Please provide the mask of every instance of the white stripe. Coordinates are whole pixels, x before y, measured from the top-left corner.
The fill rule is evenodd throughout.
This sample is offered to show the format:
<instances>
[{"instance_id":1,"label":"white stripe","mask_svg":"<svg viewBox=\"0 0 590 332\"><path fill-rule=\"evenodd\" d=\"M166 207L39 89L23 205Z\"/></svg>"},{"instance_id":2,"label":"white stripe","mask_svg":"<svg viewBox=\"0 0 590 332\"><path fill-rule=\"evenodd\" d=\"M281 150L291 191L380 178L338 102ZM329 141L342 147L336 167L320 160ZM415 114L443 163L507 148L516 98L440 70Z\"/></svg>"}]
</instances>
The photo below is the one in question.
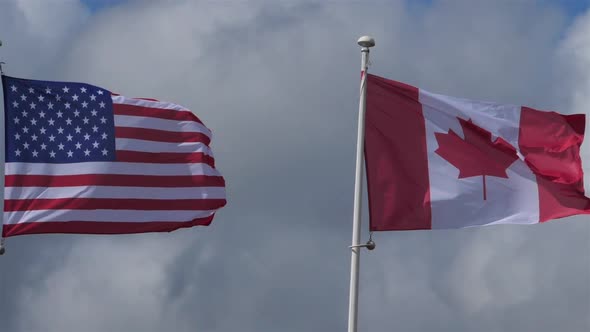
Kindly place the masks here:
<instances>
[{"instance_id":1,"label":"white stripe","mask_svg":"<svg viewBox=\"0 0 590 332\"><path fill-rule=\"evenodd\" d=\"M429 113L429 120L435 124L439 122L445 123L454 121L456 125L451 127L458 135L464 138L462 128L457 120L457 117L467 120L471 119L475 124L491 132L493 141L497 137L501 137L513 146L518 148L519 140L519 128L521 107L515 105L473 100L436 94L420 89L419 92L419 100L424 109L429 109L433 111ZM443 131L450 128L438 128Z\"/></svg>"},{"instance_id":2,"label":"white stripe","mask_svg":"<svg viewBox=\"0 0 590 332\"><path fill-rule=\"evenodd\" d=\"M225 188L221 187L176 187L172 188L150 187L128 187L106 186L77 186L73 187L6 187L4 195L5 199L48 199L71 198L117 198L140 199L225 199Z\"/></svg>"},{"instance_id":3,"label":"white stripe","mask_svg":"<svg viewBox=\"0 0 590 332\"><path fill-rule=\"evenodd\" d=\"M112 174L139 175L160 175L165 176L180 175L178 176L195 175L220 176L220 172L208 165L203 163L185 164L161 164L139 163L113 162L85 162L73 164L55 164L7 162L5 165L5 175L57 175Z\"/></svg>"},{"instance_id":4,"label":"white stripe","mask_svg":"<svg viewBox=\"0 0 590 332\"><path fill-rule=\"evenodd\" d=\"M204 218L213 214L217 210L192 211L178 210L164 211L158 210L154 211L132 210L34 210L30 211L22 211L4 212L4 224L14 224L30 222L57 222L80 221L96 221L139 222L153 222L157 221L180 222L188 221L199 218Z\"/></svg>"},{"instance_id":5,"label":"white stripe","mask_svg":"<svg viewBox=\"0 0 590 332\"><path fill-rule=\"evenodd\" d=\"M114 117L114 122L116 127L126 127L141 128L161 130L175 132L196 132L204 134L210 138L211 134L210 130L198 122L190 121L182 121L138 116L116 115Z\"/></svg>"},{"instance_id":6,"label":"white stripe","mask_svg":"<svg viewBox=\"0 0 590 332\"><path fill-rule=\"evenodd\" d=\"M518 149L520 106L506 105L489 102L476 101L430 93L421 89L419 96L425 121L428 172L430 189L431 229L460 228L496 224L526 224L537 223L539 219L539 209L538 188L535 175L523 160L517 160L507 167L507 178L486 175L486 200L483 199L483 176L459 178L460 170L436 152L441 147L436 134L445 135L452 131L464 139L463 127L458 119L471 120L476 125L492 133L492 142L499 136Z\"/></svg>"},{"instance_id":7,"label":"white stripe","mask_svg":"<svg viewBox=\"0 0 590 332\"><path fill-rule=\"evenodd\" d=\"M169 110L184 111L191 111L186 108L182 106L173 103L158 101L154 101L131 98L123 96L112 96L113 104L124 104L150 108L156 108Z\"/></svg>"},{"instance_id":8,"label":"white stripe","mask_svg":"<svg viewBox=\"0 0 590 332\"><path fill-rule=\"evenodd\" d=\"M161 142L147 141L135 139L121 138L116 138L116 150L125 150L147 152L160 152L183 153L195 153L200 152L211 156L213 155L211 149L206 144L199 142L191 142L175 143Z\"/></svg>"}]
</instances>

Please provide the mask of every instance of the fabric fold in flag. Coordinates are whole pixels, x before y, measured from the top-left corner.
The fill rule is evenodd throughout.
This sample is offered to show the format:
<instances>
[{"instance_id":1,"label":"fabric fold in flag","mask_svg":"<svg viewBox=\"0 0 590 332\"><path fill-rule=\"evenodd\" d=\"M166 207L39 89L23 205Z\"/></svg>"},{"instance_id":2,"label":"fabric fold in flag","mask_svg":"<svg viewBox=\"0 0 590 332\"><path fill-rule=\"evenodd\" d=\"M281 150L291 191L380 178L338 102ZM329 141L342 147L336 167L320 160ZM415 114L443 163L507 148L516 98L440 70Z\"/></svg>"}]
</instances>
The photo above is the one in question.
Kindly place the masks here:
<instances>
[{"instance_id":1,"label":"fabric fold in flag","mask_svg":"<svg viewBox=\"0 0 590 332\"><path fill-rule=\"evenodd\" d=\"M365 144L365 156L368 184L370 227L373 231L459 228L497 224L532 224L573 215L590 213L590 199L585 196L580 148L584 138L585 116L581 114L569 115L537 110L528 107L471 100L432 93L406 84L368 74Z\"/></svg>"},{"instance_id":2,"label":"fabric fold in flag","mask_svg":"<svg viewBox=\"0 0 590 332\"><path fill-rule=\"evenodd\" d=\"M130 98L114 94L103 88L84 83L41 81L2 76L5 112L5 178L3 237L29 234L50 233L121 234L127 233L167 232L186 227L211 224L217 210L226 205L225 180L215 167L215 160L210 146L211 132L195 114L180 105L151 99Z\"/></svg>"}]
</instances>

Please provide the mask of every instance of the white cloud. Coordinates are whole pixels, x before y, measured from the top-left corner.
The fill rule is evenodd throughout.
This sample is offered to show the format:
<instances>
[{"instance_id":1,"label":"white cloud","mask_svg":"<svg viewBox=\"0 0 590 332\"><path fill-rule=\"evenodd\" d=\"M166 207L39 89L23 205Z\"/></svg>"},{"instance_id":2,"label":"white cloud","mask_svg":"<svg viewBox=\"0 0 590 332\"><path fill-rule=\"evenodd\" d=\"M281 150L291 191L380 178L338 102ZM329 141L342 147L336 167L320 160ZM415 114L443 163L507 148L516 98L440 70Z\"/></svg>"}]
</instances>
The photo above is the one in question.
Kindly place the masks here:
<instances>
[{"instance_id":1,"label":"white cloud","mask_svg":"<svg viewBox=\"0 0 590 332\"><path fill-rule=\"evenodd\" d=\"M124 241L105 238L86 239L76 243L64 257L60 257L54 270L46 271L30 271L23 277L33 279L37 273L42 272L41 278L34 283L22 286L20 296L17 303L19 309L18 324L19 330L30 331L118 331L127 326L135 330L152 331L162 330L174 323L162 300L167 290L168 272L170 265L187 245L190 239L186 236L180 236L156 239L148 236L128 238ZM198 257L204 253L195 253Z\"/></svg>"},{"instance_id":2,"label":"white cloud","mask_svg":"<svg viewBox=\"0 0 590 332\"><path fill-rule=\"evenodd\" d=\"M560 46L558 54L558 64L559 76L563 83L559 90L561 99L566 99L565 105L571 113L582 113L587 114L586 123L586 137L590 128L590 114L588 106L590 102L590 42L587 37L590 32L590 11L584 15L577 18L568 31ZM586 191L590 191L590 162L586 162L584 169L585 173L585 185ZM590 160L590 144L586 139L582 147L582 155L586 160Z\"/></svg>"}]
</instances>

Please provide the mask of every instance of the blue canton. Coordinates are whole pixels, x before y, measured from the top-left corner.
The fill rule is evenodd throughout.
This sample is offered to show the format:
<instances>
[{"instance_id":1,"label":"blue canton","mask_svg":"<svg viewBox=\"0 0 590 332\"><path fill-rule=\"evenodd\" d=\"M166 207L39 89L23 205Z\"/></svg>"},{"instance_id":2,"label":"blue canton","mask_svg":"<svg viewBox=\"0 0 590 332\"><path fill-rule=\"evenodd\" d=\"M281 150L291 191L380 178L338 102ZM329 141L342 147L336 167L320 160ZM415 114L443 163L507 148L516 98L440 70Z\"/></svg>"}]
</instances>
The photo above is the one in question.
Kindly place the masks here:
<instances>
[{"instance_id":1,"label":"blue canton","mask_svg":"<svg viewBox=\"0 0 590 332\"><path fill-rule=\"evenodd\" d=\"M115 161L115 146L113 106L110 91L84 83L39 81L22 79L2 76L5 106L5 126L6 162L53 163L71 163L97 161Z\"/></svg>"}]
</instances>

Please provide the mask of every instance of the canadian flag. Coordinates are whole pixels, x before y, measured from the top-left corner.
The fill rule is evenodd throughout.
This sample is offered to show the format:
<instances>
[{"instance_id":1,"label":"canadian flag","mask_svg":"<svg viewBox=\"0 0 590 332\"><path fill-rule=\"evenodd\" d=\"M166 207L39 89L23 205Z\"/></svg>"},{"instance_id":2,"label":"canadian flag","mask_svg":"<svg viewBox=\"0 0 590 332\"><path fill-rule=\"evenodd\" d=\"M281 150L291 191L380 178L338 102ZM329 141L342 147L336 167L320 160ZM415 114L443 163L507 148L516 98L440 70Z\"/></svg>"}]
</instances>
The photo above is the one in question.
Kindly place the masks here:
<instances>
[{"instance_id":1,"label":"canadian flag","mask_svg":"<svg viewBox=\"0 0 590 332\"><path fill-rule=\"evenodd\" d=\"M590 199L584 196L583 175L580 151L584 133L585 118L583 114L570 115L541 111L526 107L470 100L431 93L406 84L367 74L365 145L365 157L369 197L370 229L374 231L459 228L495 224L532 224L572 215L590 213Z\"/></svg>"}]
</instances>

